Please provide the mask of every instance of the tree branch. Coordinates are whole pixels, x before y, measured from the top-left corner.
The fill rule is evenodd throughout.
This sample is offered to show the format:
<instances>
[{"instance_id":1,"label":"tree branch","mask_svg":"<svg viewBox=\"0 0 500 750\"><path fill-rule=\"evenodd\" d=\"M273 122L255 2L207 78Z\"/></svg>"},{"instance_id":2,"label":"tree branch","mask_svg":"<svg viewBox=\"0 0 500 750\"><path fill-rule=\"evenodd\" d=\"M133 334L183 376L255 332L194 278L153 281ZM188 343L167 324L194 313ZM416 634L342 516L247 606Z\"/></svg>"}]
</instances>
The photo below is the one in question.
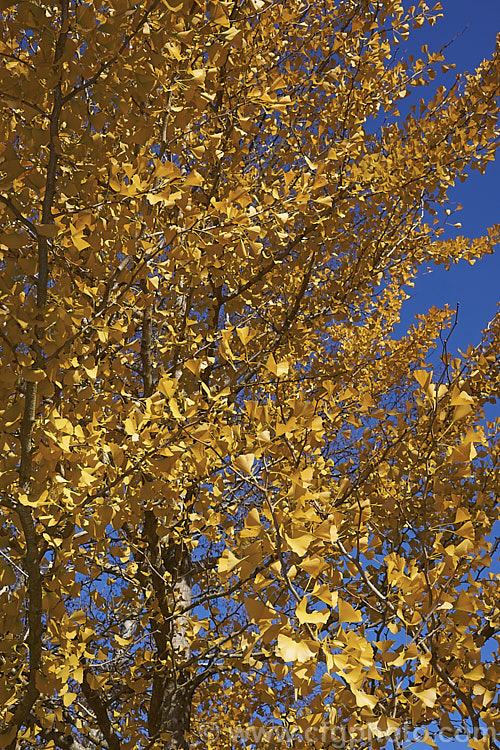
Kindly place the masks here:
<instances>
[{"instance_id":1,"label":"tree branch","mask_svg":"<svg viewBox=\"0 0 500 750\"><path fill-rule=\"evenodd\" d=\"M96 718L101 731L108 744L109 750L120 750L121 746L120 740L113 728L107 712L105 704L98 691L93 689L88 682L88 670L85 670L82 685L82 689L88 704L92 710Z\"/></svg>"}]
</instances>

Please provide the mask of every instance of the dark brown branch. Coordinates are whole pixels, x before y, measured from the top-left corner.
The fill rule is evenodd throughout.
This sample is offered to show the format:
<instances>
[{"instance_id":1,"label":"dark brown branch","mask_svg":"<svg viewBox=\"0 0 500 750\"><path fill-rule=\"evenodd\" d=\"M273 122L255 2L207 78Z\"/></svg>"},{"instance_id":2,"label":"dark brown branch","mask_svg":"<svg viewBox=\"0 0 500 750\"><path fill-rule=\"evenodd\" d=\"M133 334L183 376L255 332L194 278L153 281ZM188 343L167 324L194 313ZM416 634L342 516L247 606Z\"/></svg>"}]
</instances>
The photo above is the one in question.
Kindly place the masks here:
<instances>
[{"instance_id":1,"label":"dark brown branch","mask_svg":"<svg viewBox=\"0 0 500 750\"><path fill-rule=\"evenodd\" d=\"M153 392L153 382L152 359L151 349L152 341L152 323L151 306L149 305L144 309L143 316L141 339L141 347L140 352L142 364L143 392L144 398L150 397Z\"/></svg>"},{"instance_id":2,"label":"dark brown branch","mask_svg":"<svg viewBox=\"0 0 500 750\"><path fill-rule=\"evenodd\" d=\"M120 739L113 729L105 704L98 691L93 689L88 682L88 670L85 670L82 685L82 690L89 706L93 712L97 720L100 730L107 742L109 750L120 750L121 746Z\"/></svg>"},{"instance_id":3,"label":"dark brown branch","mask_svg":"<svg viewBox=\"0 0 500 750\"><path fill-rule=\"evenodd\" d=\"M36 677L41 662L42 648L42 593L41 574L39 562L38 542L33 519L28 507L20 504L16 511L20 519L24 535L26 547L26 552L24 560L24 566L28 579L29 604L28 615L29 630L28 634L29 666L28 685L23 697L14 711L10 726L20 727L26 720L39 694L36 684ZM15 738L11 747L17 746Z\"/></svg>"},{"instance_id":4,"label":"dark brown branch","mask_svg":"<svg viewBox=\"0 0 500 750\"><path fill-rule=\"evenodd\" d=\"M132 40L139 32L146 22L151 14L160 3L161 0L154 0L150 7L145 10L136 27L130 34L126 36L122 44L114 56L106 62L102 63L97 72L90 78L72 89L63 99L63 104L71 100L79 93L96 83L99 79L114 63L118 61Z\"/></svg>"},{"instance_id":5,"label":"dark brown branch","mask_svg":"<svg viewBox=\"0 0 500 750\"><path fill-rule=\"evenodd\" d=\"M52 741L57 748L61 748L61 750L86 750L86 747L73 737L70 732L64 732L53 730L44 730L41 734L42 740Z\"/></svg>"},{"instance_id":6,"label":"dark brown branch","mask_svg":"<svg viewBox=\"0 0 500 750\"><path fill-rule=\"evenodd\" d=\"M22 212L14 204L11 197L7 196L0 196L0 199L14 215L29 231L34 239L38 239L38 233L35 224L22 214Z\"/></svg>"},{"instance_id":7,"label":"dark brown branch","mask_svg":"<svg viewBox=\"0 0 500 750\"><path fill-rule=\"evenodd\" d=\"M43 629L42 618L42 579L40 567L40 549L33 516L28 506L20 501L16 509L22 526L25 542L24 567L28 577L28 623L29 627L28 638L29 662L28 684L24 694L14 711L10 726L20 727L27 722L31 710L39 695L36 679L41 662ZM32 456L32 438L36 413L37 391L37 382L27 381L24 408L20 432L21 444L21 453L19 471L19 482L22 492L27 496L30 491ZM62 101L61 84L59 80L54 92L54 101L50 121L49 159L47 169L45 190L42 205L41 223L52 223L52 208L55 196L55 185L58 157L56 148ZM48 257L49 241L38 233L38 255L37 308L42 311L47 302L48 272ZM68 18L69 0L61 0L61 30L56 45L54 57L54 66L58 63L63 54L67 36L66 22ZM35 332L33 348L37 369L43 369L43 360L40 329L35 324ZM15 738L10 746L15 747L17 742Z\"/></svg>"},{"instance_id":8,"label":"dark brown branch","mask_svg":"<svg viewBox=\"0 0 500 750\"><path fill-rule=\"evenodd\" d=\"M146 509L144 517L143 535L148 547L151 579L158 603L160 611L165 621L168 621L170 613L167 601L167 595L164 578L161 571L163 566L159 539L157 533L157 520L154 512Z\"/></svg>"},{"instance_id":9,"label":"dark brown branch","mask_svg":"<svg viewBox=\"0 0 500 750\"><path fill-rule=\"evenodd\" d=\"M50 115L49 140L49 159L47 169L45 191L42 206L42 214L41 219L43 224L53 223L52 208L54 202L56 183L56 175L58 163L58 142L59 120L63 104L61 82L59 81L54 91L54 99L52 111ZM48 261L49 241L47 237L38 236L38 272L37 295L37 305L41 308L45 306L47 302L48 270ZM69 0L61 0L61 24L62 30L57 40L54 57L54 66L58 63L63 54L68 34L67 27Z\"/></svg>"},{"instance_id":10,"label":"dark brown branch","mask_svg":"<svg viewBox=\"0 0 500 750\"><path fill-rule=\"evenodd\" d=\"M308 268L305 274L300 288L293 305L287 314L282 326L278 340L274 348L276 348L292 323L293 323L299 311L303 299L307 291L316 257L316 253L313 251Z\"/></svg>"},{"instance_id":11,"label":"dark brown branch","mask_svg":"<svg viewBox=\"0 0 500 750\"><path fill-rule=\"evenodd\" d=\"M21 454L19 476L19 483L24 492L28 492L31 472L32 446L32 438L34 426L36 410L37 390L37 383L30 381L26 383L26 388L24 410L20 430L21 450Z\"/></svg>"}]
</instances>

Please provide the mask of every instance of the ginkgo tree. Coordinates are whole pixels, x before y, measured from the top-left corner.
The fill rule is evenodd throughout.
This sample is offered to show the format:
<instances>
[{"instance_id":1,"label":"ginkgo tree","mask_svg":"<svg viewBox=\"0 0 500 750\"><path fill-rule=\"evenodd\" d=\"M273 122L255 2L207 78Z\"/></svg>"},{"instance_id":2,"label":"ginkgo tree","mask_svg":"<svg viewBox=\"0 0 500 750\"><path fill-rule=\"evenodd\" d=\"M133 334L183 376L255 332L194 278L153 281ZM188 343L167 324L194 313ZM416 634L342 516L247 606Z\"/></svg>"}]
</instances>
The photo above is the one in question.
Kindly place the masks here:
<instances>
[{"instance_id":1,"label":"ginkgo tree","mask_svg":"<svg viewBox=\"0 0 500 750\"><path fill-rule=\"evenodd\" d=\"M484 237L446 239L445 226L453 221L447 190L494 159L499 139L500 48L472 74L447 74L452 84L418 96L446 66L443 54L425 47L425 30L442 9L392 0L145 0L62 0L58 3L22 0L2 6L1 71L0 253L1 453L0 492L0 747L127 750L270 747L338 748L339 735L354 747L403 746L407 727L447 733L467 729L474 750L486 749L500 729L498 682L499 583L494 534L498 511L499 422L486 421L484 407L498 395L500 318L493 319L480 345L453 359L446 344L454 312L433 309L400 337L394 333L406 292L421 264L474 262L498 243L498 225ZM404 53L410 33L423 44L420 56ZM428 364L436 345L441 356L439 368Z\"/></svg>"}]
</instances>

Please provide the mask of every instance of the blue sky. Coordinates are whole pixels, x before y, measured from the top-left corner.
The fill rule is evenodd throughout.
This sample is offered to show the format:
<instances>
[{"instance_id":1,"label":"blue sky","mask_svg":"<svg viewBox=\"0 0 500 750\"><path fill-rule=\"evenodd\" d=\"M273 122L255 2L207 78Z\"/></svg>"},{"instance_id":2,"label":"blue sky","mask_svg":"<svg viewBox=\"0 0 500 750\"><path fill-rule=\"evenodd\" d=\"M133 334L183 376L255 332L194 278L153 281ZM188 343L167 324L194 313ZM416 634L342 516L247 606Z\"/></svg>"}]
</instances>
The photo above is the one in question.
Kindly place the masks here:
<instances>
[{"instance_id":1,"label":"blue sky","mask_svg":"<svg viewBox=\"0 0 500 750\"><path fill-rule=\"evenodd\" d=\"M404 304L401 332L412 322L414 314L426 312L433 305L443 307L447 304L454 308L459 303L458 324L450 341L450 352L465 351L469 344L475 345L479 343L482 331L495 314L500 297L500 247L494 255L487 256L473 266L463 261L446 271L440 268L433 269L430 273L422 272L413 289L407 289L412 297ZM496 36L500 29L500 0L441 0L444 16L433 28L425 27L408 50L413 52L425 43L436 50L459 35L445 53L448 62L456 62L456 72L468 71L472 72L484 58L490 56L495 47ZM464 183L458 183L450 193L451 200L464 206L454 220L462 223L461 229L447 228L447 237L462 234L469 237L483 236L491 224L500 223L500 150L497 159L482 176L474 170ZM439 750L458 750L467 747L466 737L444 743L438 739ZM455 72L451 71L440 82L451 86ZM428 750L429 745L418 742L412 746L414 750ZM498 405L488 411L498 414ZM426 89L425 98L431 93Z\"/></svg>"},{"instance_id":2,"label":"blue sky","mask_svg":"<svg viewBox=\"0 0 500 750\"><path fill-rule=\"evenodd\" d=\"M482 331L495 314L500 297L500 247L495 254L484 258L472 267L464 260L447 271L436 268L430 274L423 271L414 288L407 291L412 295L403 308L403 323L405 328L413 321L414 314L426 312L432 305L443 307L447 303L454 308L460 303L458 325L450 342L450 351L465 350L469 344L478 345ZM447 62L456 62L456 70L445 75L439 82L449 86L453 81L456 72L473 71L485 57L490 56L495 47L495 38L500 29L500 0L441 0L444 16L434 27L425 26L407 50L413 52L425 43L435 50L460 35L445 52ZM500 150L497 159L490 165L484 176L473 170L468 180L450 191L450 198L464 207L453 220L462 222L462 229L449 228L447 236L460 234L470 237L482 236L490 225L500 222ZM419 92L427 98L431 92L427 89Z\"/></svg>"}]
</instances>

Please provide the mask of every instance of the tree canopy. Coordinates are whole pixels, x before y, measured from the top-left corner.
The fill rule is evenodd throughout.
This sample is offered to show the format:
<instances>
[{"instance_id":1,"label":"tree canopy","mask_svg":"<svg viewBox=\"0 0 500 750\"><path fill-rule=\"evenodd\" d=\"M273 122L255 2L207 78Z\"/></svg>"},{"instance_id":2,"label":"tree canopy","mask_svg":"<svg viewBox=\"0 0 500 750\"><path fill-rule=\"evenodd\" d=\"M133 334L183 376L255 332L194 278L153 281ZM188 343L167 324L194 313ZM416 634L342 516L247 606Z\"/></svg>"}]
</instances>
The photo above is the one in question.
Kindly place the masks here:
<instances>
[{"instance_id":1,"label":"tree canopy","mask_svg":"<svg viewBox=\"0 0 500 750\"><path fill-rule=\"evenodd\" d=\"M0 509L0 747L125 750L226 749L241 746L332 749L340 735L355 747L404 747L403 729L426 727L431 734L466 727L474 750L487 749L500 727L498 684L499 583L494 532L498 517L499 421L487 421L484 411L498 396L500 316L491 322L480 344L453 358L447 347L455 311L432 309L399 337L395 333L406 291L422 264L471 263L495 249L500 227L472 240L446 231L454 219L448 188L494 159L499 140L500 48L473 73L448 74L451 83L423 96L437 74L448 69L442 51L404 52L409 34L421 40L441 9L394 0L171 0L62 0L58 3L24 0L4 7L0 84L0 357Z\"/></svg>"}]
</instances>

